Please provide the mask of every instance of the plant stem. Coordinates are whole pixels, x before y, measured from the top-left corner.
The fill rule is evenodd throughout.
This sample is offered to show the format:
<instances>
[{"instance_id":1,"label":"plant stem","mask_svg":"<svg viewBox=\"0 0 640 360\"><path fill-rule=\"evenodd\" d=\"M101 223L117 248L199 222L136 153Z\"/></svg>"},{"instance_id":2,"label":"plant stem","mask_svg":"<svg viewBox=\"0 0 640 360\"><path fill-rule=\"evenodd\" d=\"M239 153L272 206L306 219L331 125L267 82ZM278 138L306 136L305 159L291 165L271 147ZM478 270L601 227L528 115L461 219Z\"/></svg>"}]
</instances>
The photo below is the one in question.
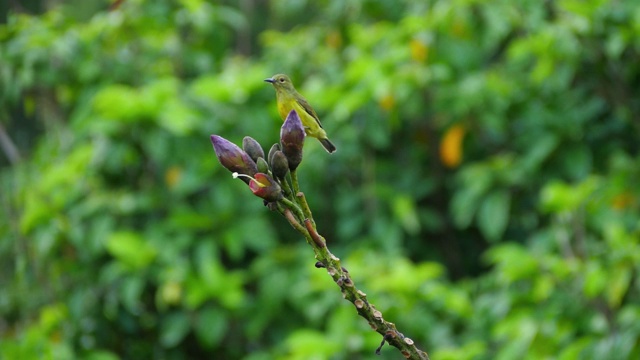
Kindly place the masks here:
<instances>
[{"instance_id":1,"label":"plant stem","mask_svg":"<svg viewBox=\"0 0 640 360\"><path fill-rule=\"evenodd\" d=\"M299 186L297 174L296 170L290 172L291 174L292 184L293 186L294 196L299 200L297 201L306 217L306 218L310 220L315 230L316 225L314 220L309 206L304 195L304 193L299 190Z\"/></svg>"},{"instance_id":2,"label":"plant stem","mask_svg":"<svg viewBox=\"0 0 640 360\"><path fill-rule=\"evenodd\" d=\"M285 206L293 211L298 218L298 222L303 222L306 218L299 206L290 200L286 198L282 198L277 202L282 202Z\"/></svg>"},{"instance_id":3,"label":"plant stem","mask_svg":"<svg viewBox=\"0 0 640 360\"><path fill-rule=\"evenodd\" d=\"M293 216L292 210L302 212L296 205L283 198L277 205L279 211L297 231L301 233L312 247L316 258L326 268L328 273L340 288L344 298L351 302L355 307L358 314L367 320L370 326L383 337L382 344L375 350L378 355L385 342L399 349L405 358L416 360L429 360L428 354L417 348L412 340L399 332L394 324L383 319L382 313L378 310L367 299L365 293L358 289L345 268L341 266L340 259L333 255L326 246L326 241L316 230L312 223L312 219L306 218L302 221L305 226ZM293 177L294 186L297 187L297 178Z\"/></svg>"}]
</instances>

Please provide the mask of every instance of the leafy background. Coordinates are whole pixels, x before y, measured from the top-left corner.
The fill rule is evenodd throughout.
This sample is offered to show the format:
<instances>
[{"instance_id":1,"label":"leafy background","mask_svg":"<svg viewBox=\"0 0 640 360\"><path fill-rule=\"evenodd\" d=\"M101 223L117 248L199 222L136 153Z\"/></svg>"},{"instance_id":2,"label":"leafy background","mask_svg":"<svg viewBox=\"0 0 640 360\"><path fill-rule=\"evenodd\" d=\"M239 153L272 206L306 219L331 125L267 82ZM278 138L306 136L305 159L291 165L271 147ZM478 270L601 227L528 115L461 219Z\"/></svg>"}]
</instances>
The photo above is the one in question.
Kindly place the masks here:
<instances>
[{"instance_id":1,"label":"leafy background","mask_svg":"<svg viewBox=\"0 0 640 360\"><path fill-rule=\"evenodd\" d=\"M208 137L217 133L239 144L245 134L256 138L267 149L278 140L279 125L272 89L261 80L275 73L287 72L316 109L339 151L329 157L316 142L308 141L299 177L321 231L369 299L434 359L639 359L640 355L640 9L634 1L578 0L539 1L409 0L390 2L363 0L340 2L299 0L243 1L165 0L85 1L29 0L4 3L0 28L0 183L0 358L13 359L369 359L381 340L341 297L327 275L313 267L312 253L301 238L216 162ZM396 349L385 347L381 359L399 359Z\"/></svg>"}]
</instances>

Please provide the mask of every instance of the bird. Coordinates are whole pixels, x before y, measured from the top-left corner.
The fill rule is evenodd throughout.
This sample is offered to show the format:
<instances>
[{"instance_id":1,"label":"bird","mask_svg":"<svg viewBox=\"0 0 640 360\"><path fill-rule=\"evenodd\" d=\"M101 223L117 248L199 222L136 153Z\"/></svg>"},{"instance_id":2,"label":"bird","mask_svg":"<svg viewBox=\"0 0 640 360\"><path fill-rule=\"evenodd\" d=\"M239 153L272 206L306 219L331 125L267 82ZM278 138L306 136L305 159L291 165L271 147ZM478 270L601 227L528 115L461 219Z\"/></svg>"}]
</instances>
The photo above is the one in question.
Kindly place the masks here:
<instances>
[{"instance_id":1,"label":"bird","mask_svg":"<svg viewBox=\"0 0 640 360\"><path fill-rule=\"evenodd\" d=\"M315 111L302 95L297 92L293 84L288 76L284 74L277 74L269 78L263 80L272 84L276 92L277 107L280 115L284 121L291 110L295 110L300 118L307 135L318 139L327 152L332 153L336 151L336 147L329 139Z\"/></svg>"}]
</instances>

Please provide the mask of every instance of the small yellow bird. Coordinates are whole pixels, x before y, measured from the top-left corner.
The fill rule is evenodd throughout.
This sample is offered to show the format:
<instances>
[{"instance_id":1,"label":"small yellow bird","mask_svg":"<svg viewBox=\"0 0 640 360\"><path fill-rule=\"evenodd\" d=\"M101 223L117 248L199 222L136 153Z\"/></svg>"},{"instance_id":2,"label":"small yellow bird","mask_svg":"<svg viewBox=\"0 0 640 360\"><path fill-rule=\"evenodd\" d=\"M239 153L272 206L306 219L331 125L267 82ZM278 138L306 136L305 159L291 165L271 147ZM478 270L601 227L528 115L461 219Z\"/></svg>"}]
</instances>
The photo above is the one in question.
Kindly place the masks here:
<instances>
[{"instance_id":1,"label":"small yellow bird","mask_svg":"<svg viewBox=\"0 0 640 360\"><path fill-rule=\"evenodd\" d=\"M291 110L295 110L300 118L307 135L318 139L327 152L332 153L336 151L336 148L327 136L316 113L306 100L297 92L288 76L283 74L277 74L270 78L263 80L272 84L275 88L277 100L277 107L280 115L284 121Z\"/></svg>"}]
</instances>

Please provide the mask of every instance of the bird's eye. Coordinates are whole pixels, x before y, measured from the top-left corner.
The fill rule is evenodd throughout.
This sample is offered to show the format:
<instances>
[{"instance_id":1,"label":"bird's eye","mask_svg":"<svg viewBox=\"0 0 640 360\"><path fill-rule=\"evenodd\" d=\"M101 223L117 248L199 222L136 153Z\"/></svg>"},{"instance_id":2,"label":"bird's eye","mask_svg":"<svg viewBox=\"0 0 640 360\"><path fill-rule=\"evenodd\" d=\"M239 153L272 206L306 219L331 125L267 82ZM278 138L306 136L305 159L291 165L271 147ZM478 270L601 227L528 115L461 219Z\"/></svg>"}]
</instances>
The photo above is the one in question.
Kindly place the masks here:
<instances>
[{"instance_id":1,"label":"bird's eye","mask_svg":"<svg viewBox=\"0 0 640 360\"><path fill-rule=\"evenodd\" d=\"M279 80L281 83L285 82L285 79L284 78L280 78Z\"/></svg>"}]
</instances>

